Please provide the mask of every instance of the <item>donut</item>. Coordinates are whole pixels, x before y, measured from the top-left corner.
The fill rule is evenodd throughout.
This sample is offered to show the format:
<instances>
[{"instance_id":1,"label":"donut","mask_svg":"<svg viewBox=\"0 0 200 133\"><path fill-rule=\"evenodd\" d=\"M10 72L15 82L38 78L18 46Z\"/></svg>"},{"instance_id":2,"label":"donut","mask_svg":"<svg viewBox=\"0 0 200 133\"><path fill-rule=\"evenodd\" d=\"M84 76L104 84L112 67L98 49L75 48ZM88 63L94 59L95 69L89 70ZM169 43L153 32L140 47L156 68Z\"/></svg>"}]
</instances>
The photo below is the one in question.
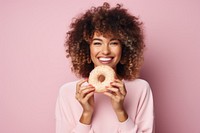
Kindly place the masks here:
<instances>
[{"instance_id":1,"label":"donut","mask_svg":"<svg viewBox=\"0 0 200 133\"><path fill-rule=\"evenodd\" d=\"M94 86L95 88L95 92L105 92L106 90L106 86L110 86L110 82L114 81L115 77L115 71L109 66L105 65L101 65L96 67L90 72L89 76L88 83Z\"/></svg>"}]
</instances>

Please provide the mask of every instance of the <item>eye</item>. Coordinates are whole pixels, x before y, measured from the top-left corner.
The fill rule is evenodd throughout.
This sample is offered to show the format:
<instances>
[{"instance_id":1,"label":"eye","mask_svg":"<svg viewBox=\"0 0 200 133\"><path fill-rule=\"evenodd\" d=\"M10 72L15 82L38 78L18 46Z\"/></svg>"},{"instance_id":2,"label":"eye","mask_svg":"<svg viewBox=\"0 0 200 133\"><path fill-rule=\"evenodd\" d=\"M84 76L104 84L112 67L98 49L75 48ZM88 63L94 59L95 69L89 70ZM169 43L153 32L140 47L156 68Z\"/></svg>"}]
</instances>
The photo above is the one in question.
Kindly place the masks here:
<instances>
[{"instance_id":1,"label":"eye","mask_svg":"<svg viewBox=\"0 0 200 133\"><path fill-rule=\"evenodd\" d=\"M114 41L110 42L110 45L119 45L120 44L119 41Z\"/></svg>"},{"instance_id":2,"label":"eye","mask_svg":"<svg viewBox=\"0 0 200 133\"><path fill-rule=\"evenodd\" d=\"M101 43L99 42L93 42L93 45L101 45Z\"/></svg>"}]
</instances>

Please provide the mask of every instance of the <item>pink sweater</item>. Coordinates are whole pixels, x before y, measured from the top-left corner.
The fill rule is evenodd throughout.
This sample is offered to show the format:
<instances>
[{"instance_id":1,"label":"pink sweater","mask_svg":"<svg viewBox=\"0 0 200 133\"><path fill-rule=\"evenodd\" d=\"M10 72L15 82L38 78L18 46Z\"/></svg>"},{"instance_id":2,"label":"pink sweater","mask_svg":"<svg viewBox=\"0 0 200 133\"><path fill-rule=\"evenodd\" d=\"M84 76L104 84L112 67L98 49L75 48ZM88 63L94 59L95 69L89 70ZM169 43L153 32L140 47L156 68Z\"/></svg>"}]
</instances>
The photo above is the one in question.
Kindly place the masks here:
<instances>
[{"instance_id":1,"label":"pink sweater","mask_svg":"<svg viewBox=\"0 0 200 133\"><path fill-rule=\"evenodd\" d=\"M80 117L82 112L82 108L79 102L75 98L76 85L77 81L64 84L60 89L56 105L56 133L152 133L153 131L154 120L153 103L153 99L151 89L148 83L144 80L140 79L137 79L133 81L124 81L127 91L127 93L124 104L129 117L125 122L119 122L110 102L110 98L105 95L97 93L95 95L95 110L92 121L91 125L86 125L79 122Z\"/></svg>"}]
</instances>

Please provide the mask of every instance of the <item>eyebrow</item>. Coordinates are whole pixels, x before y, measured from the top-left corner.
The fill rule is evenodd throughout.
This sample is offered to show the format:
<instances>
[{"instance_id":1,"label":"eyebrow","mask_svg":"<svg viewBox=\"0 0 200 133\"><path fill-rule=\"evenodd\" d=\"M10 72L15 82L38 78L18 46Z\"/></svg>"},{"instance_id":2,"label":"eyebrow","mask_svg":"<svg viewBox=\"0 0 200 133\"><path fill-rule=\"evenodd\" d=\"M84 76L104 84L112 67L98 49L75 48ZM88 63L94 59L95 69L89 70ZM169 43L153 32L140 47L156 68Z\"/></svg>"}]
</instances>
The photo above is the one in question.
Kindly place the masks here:
<instances>
[{"instance_id":1,"label":"eyebrow","mask_svg":"<svg viewBox=\"0 0 200 133\"><path fill-rule=\"evenodd\" d=\"M93 38L92 41L97 40L98 41L102 41L102 39L97 38Z\"/></svg>"},{"instance_id":2,"label":"eyebrow","mask_svg":"<svg viewBox=\"0 0 200 133\"><path fill-rule=\"evenodd\" d=\"M92 41L97 40L98 41L102 41L102 39L97 38L93 38ZM109 40L111 41L115 40L119 41L119 39L113 38Z\"/></svg>"}]
</instances>

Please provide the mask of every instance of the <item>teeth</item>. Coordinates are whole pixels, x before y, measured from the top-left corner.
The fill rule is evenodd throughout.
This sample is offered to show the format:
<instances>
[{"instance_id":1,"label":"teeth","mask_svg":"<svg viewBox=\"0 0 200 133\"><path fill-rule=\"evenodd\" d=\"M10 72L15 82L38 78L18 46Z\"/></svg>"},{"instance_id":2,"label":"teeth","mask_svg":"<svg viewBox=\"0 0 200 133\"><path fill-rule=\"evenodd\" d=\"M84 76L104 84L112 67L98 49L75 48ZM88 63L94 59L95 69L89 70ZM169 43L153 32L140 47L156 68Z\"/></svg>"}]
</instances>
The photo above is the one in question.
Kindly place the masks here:
<instances>
[{"instance_id":1,"label":"teeth","mask_svg":"<svg viewBox=\"0 0 200 133\"><path fill-rule=\"evenodd\" d=\"M98 59L101 61L109 61L113 58L104 58L102 57Z\"/></svg>"}]
</instances>

